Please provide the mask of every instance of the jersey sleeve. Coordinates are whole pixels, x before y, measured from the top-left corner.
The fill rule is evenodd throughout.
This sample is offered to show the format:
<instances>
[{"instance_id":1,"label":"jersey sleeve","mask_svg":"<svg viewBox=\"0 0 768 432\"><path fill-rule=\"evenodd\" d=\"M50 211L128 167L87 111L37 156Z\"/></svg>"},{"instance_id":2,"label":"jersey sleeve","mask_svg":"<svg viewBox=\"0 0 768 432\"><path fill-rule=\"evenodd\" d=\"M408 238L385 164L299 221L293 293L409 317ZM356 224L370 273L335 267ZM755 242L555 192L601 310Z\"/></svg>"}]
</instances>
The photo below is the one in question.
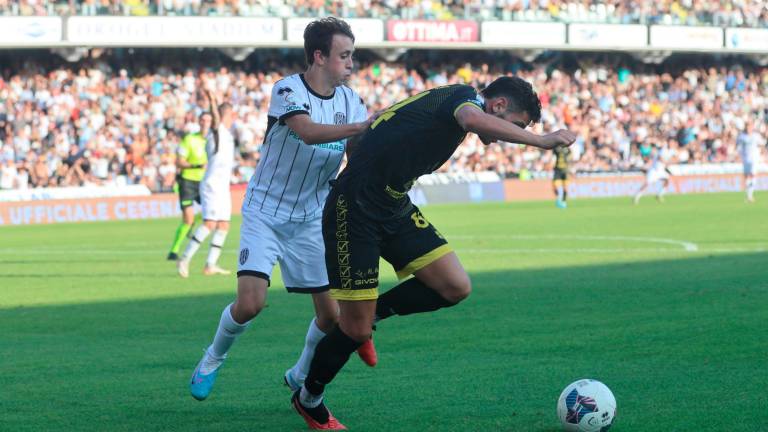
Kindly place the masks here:
<instances>
[{"instance_id":1,"label":"jersey sleeve","mask_svg":"<svg viewBox=\"0 0 768 432\"><path fill-rule=\"evenodd\" d=\"M275 84L272 91L269 109L269 115L278 119L280 124L284 124L286 119L295 115L302 114L309 114L310 106L305 93L300 90L300 86L293 80L288 79L284 79Z\"/></svg>"},{"instance_id":2,"label":"jersey sleeve","mask_svg":"<svg viewBox=\"0 0 768 432\"><path fill-rule=\"evenodd\" d=\"M455 122L455 115L458 110L465 106L474 106L484 112L484 101L480 95L471 86L460 86L457 90L444 101L440 108L440 116L446 121L451 121Z\"/></svg>"}]
</instances>

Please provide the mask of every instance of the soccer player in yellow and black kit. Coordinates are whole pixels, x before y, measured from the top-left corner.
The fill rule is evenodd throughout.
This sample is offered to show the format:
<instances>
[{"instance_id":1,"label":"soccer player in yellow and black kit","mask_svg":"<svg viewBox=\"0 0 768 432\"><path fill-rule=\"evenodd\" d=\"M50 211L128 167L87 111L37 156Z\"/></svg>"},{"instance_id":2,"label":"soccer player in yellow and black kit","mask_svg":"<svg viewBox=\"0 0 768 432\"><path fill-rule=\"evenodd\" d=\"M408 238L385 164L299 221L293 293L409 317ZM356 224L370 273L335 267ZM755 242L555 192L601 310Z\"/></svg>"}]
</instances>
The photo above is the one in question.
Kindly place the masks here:
<instances>
[{"instance_id":1,"label":"soccer player in yellow and black kit","mask_svg":"<svg viewBox=\"0 0 768 432\"><path fill-rule=\"evenodd\" d=\"M557 207L562 208L567 208L567 192L568 182L569 160L571 153L570 148L566 147L558 147L553 150L556 157L554 166L553 183L554 192L557 198L556 203Z\"/></svg>"},{"instance_id":2,"label":"soccer player in yellow and black kit","mask_svg":"<svg viewBox=\"0 0 768 432\"><path fill-rule=\"evenodd\" d=\"M194 202L201 203L199 185L205 174L205 168L207 163L206 138L211 129L212 121L212 113L205 112L200 115L200 131L187 134L182 140L179 146L176 164L179 171L177 178L177 184L182 215L182 222L177 229L171 249L167 257L168 260L177 260L182 243L192 228L194 221Z\"/></svg>"},{"instance_id":3,"label":"soccer player in yellow and black kit","mask_svg":"<svg viewBox=\"0 0 768 432\"><path fill-rule=\"evenodd\" d=\"M425 91L392 106L375 120L360 140L347 166L337 179L327 199L323 214L323 235L331 296L340 302L339 324L318 343L304 386L292 396L293 406L312 429L340 430L345 428L330 413L322 402L324 390L359 346L370 338L374 323L391 316L433 311L457 304L469 295L471 288L469 277L445 239L410 200L407 193L418 177L433 172L449 159L468 132L477 133L485 145L497 140L531 145L545 149L571 145L576 137L571 131L563 130L541 136L525 131L528 125L540 119L540 101L529 83L519 78L503 77L494 81L479 94L470 86L452 85ZM414 275L380 296L378 292L379 256L391 263L401 279Z\"/></svg>"}]
</instances>

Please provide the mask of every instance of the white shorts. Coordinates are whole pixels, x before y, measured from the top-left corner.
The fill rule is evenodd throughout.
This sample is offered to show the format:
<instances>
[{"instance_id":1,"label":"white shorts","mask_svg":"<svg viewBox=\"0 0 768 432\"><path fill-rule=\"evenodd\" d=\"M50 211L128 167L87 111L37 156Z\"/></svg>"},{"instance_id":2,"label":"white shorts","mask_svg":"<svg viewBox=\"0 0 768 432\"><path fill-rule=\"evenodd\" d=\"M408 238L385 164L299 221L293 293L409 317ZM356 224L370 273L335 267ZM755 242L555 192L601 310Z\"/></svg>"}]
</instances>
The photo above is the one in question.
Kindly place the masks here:
<instances>
[{"instance_id":1,"label":"white shorts","mask_svg":"<svg viewBox=\"0 0 768 432\"><path fill-rule=\"evenodd\" d=\"M664 170L652 170L647 173L646 178L646 182L649 184L655 183L662 180L668 180L670 175Z\"/></svg>"},{"instance_id":2,"label":"white shorts","mask_svg":"<svg viewBox=\"0 0 768 432\"><path fill-rule=\"evenodd\" d=\"M743 172L745 176L752 175L756 174L755 173L756 164L751 161L746 161L744 162L743 163Z\"/></svg>"},{"instance_id":3,"label":"white shorts","mask_svg":"<svg viewBox=\"0 0 768 432\"><path fill-rule=\"evenodd\" d=\"M327 291L329 287L325 261L321 219L304 222L294 222L277 219L253 209L248 210L244 207L241 230L238 266L238 276L248 275L262 278L269 282L275 264L279 263L284 284L288 292L311 293Z\"/></svg>"},{"instance_id":4,"label":"white shorts","mask_svg":"<svg viewBox=\"0 0 768 432\"><path fill-rule=\"evenodd\" d=\"M204 220L223 221L231 221L231 195L228 185L225 187L218 187L201 181L200 188L200 192L202 208L202 216Z\"/></svg>"}]
</instances>

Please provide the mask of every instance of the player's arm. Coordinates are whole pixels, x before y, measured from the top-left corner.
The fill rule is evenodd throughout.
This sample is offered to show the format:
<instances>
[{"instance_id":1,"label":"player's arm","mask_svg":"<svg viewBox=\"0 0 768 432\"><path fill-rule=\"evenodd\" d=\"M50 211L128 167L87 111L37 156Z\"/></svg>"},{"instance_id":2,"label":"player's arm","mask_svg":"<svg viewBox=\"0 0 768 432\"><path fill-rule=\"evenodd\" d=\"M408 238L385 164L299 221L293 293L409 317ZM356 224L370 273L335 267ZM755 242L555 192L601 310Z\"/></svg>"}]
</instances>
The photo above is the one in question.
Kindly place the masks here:
<instances>
[{"instance_id":1,"label":"player's arm","mask_svg":"<svg viewBox=\"0 0 768 432\"><path fill-rule=\"evenodd\" d=\"M468 104L459 108L454 115L458 123L465 131L474 133L480 136L483 141L502 141L529 145L548 150L561 146L570 146L575 141L576 135L568 130L559 130L550 134L538 135L525 130L516 125L484 112L476 106Z\"/></svg>"},{"instance_id":2,"label":"player's arm","mask_svg":"<svg viewBox=\"0 0 768 432\"><path fill-rule=\"evenodd\" d=\"M220 123L220 114L218 108L218 102L216 97L213 91L209 89L205 89L205 94L207 98L210 112L212 116L212 126L213 130L217 130Z\"/></svg>"},{"instance_id":3,"label":"player's arm","mask_svg":"<svg viewBox=\"0 0 768 432\"><path fill-rule=\"evenodd\" d=\"M303 113L291 116L285 119L285 123L307 144L320 144L342 140L362 134L370 125L375 117L373 116L362 122L337 125L331 125L316 123L312 121L309 115Z\"/></svg>"},{"instance_id":4,"label":"player's arm","mask_svg":"<svg viewBox=\"0 0 768 432\"><path fill-rule=\"evenodd\" d=\"M214 93L211 89L206 89L206 93L209 103L209 109L211 113L212 117L212 125L211 130L213 135L215 146L216 151L218 151L219 145L219 127L221 119L220 113L218 107L218 101Z\"/></svg>"}]
</instances>

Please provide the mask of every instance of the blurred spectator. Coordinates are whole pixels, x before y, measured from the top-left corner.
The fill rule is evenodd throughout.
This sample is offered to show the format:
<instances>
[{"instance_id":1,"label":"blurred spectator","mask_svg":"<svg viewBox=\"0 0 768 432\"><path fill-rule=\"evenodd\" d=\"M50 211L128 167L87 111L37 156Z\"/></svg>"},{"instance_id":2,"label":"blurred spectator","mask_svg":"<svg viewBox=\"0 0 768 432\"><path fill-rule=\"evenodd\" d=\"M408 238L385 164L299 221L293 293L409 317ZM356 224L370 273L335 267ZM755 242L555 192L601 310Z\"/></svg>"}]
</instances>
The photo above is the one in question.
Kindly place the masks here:
<instances>
[{"instance_id":1,"label":"blurred spectator","mask_svg":"<svg viewBox=\"0 0 768 432\"><path fill-rule=\"evenodd\" d=\"M630 24L705 25L743 27L768 27L768 6L764 0L599 0L445 0L423 1L401 0L148 0L0 0L0 15L124 15L245 16L312 17L333 15L350 18L361 17L413 19L459 19L580 22L600 22Z\"/></svg>"},{"instance_id":2,"label":"blurred spectator","mask_svg":"<svg viewBox=\"0 0 768 432\"><path fill-rule=\"evenodd\" d=\"M272 86L282 76L301 68L301 50L260 51L238 65L212 51L174 50L117 50L73 65L46 54L0 54L0 62L5 68L0 76L0 188L142 184L155 191L170 191L174 183L176 151L180 137L197 128L195 119L205 108L197 90L201 81L215 81L219 98L232 102L236 116L233 134L239 149L233 181L247 182L257 162L267 123L267 108ZM363 98L371 111L379 110L420 91L443 84L464 83L480 88L500 75L514 73L532 82L542 99L542 124L534 127L540 132L568 126L580 135L573 149L575 170L583 173L637 170L655 143L669 164L690 164L739 162L736 140L747 122L755 120L759 134L768 135L768 69L736 59L730 63L703 55L671 58L663 65L644 65L620 54L555 53L546 55L540 62L528 63L503 53L410 50L399 62L382 62L364 51L359 52L360 64L349 83ZM440 172L495 171L506 177L548 176L552 153L515 145L497 143L486 147L471 134Z\"/></svg>"}]
</instances>

